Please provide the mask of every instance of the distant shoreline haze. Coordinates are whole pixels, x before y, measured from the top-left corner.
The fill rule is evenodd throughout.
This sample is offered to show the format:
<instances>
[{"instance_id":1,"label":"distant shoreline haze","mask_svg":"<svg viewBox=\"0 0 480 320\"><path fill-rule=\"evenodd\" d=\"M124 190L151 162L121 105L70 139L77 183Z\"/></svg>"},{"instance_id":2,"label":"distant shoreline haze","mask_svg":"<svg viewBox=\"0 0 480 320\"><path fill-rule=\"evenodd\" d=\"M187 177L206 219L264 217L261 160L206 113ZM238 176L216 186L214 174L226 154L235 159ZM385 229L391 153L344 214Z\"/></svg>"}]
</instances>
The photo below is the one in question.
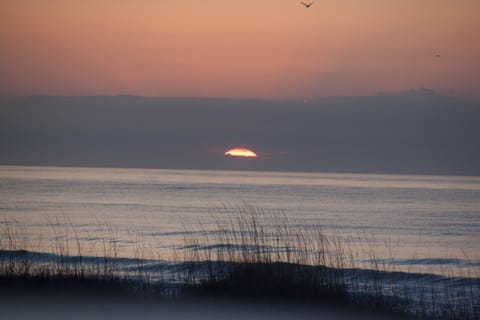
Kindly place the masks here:
<instances>
[{"instance_id":1,"label":"distant shoreline haze","mask_svg":"<svg viewBox=\"0 0 480 320\"><path fill-rule=\"evenodd\" d=\"M429 89L419 89L401 93L370 96L338 97L323 98L310 101L206 98L161 98L124 95L112 96L57 97L53 96L0 96L0 165L23 165L191 169L372 173L460 175L480 175L480 101L439 95ZM259 155L254 159L242 159L223 155L230 148L249 148Z\"/></svg>"}]
</instances>

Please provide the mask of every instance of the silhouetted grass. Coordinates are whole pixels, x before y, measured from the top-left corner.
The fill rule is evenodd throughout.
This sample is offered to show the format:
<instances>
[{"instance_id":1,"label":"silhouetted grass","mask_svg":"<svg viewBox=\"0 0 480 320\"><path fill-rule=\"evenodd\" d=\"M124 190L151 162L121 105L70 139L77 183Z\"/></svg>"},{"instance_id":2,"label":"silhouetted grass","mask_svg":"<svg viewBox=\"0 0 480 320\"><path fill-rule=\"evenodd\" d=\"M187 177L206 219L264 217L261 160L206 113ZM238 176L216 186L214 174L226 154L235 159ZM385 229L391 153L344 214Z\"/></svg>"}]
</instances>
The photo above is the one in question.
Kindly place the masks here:
<instances>
[{"instance_id":1,"label":"silhouetted grass","mask_svg":"<svg viewBox=\"0 0 480 320\"><path fill-rule=\"evenodd\" d=\"M25 250L24 239L27 233L24 228L13 222L4 223L0 243L0 285L19 287L26 285L66 288L77 287L124 293L165 297L193 295L205 295L237 297L253 297L305 301L317 304L335 304L355 306L362 309L414 316L418 318L453 319L478 319L480 315L479 279L452 274L450 278L432 275L415 275L415 281L407 280L414 275L398 272L373 254L370 261L376 261L375 270L362 269L349 242L332 235L326 236L320 227L299 225L292 222L284 212L244 205L221 208L215 217L216 224L198 232L185 232L184 247L180 250L183 254L180 264L172 262L172 269L166 261L161 266L157 260L148 260L145 248L138 244L134 251L135 258L119 258L114 230L107 225L99 245L85 249L74 226L69 220L50 222L56 240L53 255L39 254L35 255ZM463 292L449 286L448 281L462 281L460 287Z\"/></svg>"},{"instance_id":2,"label":"silhouetted grass","mask_svg":"<svg viewBox=\"0 0 480 320\"><path fill-rule=\"evenodd\" d=\"M420 318L459 319L475 319L479 318L480 286L479 279L465 277L454 272L450 277L415 275L415 280L407 280L412 275L396 271L393 266L384 262L393 258L389 242L385 242L386 251L390 253L390 257L376 257L374 253L369 254L373 269L367 270L363 269L350 242L333 235L326 236L320 226L305 226L291 221L283 211L268 210L243 204L235 207L222 207L216 217L216 226L203 232L201 237L187 232L184 261L201 261L202 265L188 263L186 281L190 286L213 294L271 297L287 299L295 299L320 303L351 305L364 309L416 316ZM461 292L449 286L448 281L462 281Z\"/></svg>"}]
</instances>

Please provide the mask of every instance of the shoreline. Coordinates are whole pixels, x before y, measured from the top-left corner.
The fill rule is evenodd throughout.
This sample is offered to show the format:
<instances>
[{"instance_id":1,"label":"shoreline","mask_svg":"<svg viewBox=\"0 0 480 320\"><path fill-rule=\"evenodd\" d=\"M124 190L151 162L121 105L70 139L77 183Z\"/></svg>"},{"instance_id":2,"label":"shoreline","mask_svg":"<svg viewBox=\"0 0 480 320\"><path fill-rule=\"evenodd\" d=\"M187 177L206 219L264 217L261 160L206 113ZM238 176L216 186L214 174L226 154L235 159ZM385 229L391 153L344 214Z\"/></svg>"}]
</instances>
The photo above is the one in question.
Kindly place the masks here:
<instances>
[{"instance_id":1,"label":"shoreline","mask_svg":"<svg viewBox=\"0 0 480 320\"><path fill-rule=\"evenodd\" d=\"M334 310L350 309L370 314L386 316L388 319L399 316L406 318L425 317L429 315L454 314L454 310L461 307L471 309L471 317L461 317L474 320L480 310L475 309L476 301L480 301L480 278L451 278L430 274L415 274L369 270L338 269L319 266L305 266L288 263L240 263L220 261L186 261L173 263L151 260L144 261L136 259L64 256L48 255L57 260L41 260L33 261L31 257L42 257L41 253L34 253L23 250L12 251L0 250L0 292L14 303L13 297L31 296L32 301L40 297L51 296L69 297L70 304L75 304L78 296L90 298L92 294L116 304L123 299L132 299L129 304L134 310L137 306L136 301L149 301L180 305L195 300L208 298L215 304L216 300L226 299L227 304L239 304L262 301L291 305L302 304L308 309L328 308L335 306ZM452 297L456 299L456 305L450 305ZM312 281L317 278L320 282L316 285ZM455 317L445 317L440 319L458 319Z\"/></svg>"}]
</instances>

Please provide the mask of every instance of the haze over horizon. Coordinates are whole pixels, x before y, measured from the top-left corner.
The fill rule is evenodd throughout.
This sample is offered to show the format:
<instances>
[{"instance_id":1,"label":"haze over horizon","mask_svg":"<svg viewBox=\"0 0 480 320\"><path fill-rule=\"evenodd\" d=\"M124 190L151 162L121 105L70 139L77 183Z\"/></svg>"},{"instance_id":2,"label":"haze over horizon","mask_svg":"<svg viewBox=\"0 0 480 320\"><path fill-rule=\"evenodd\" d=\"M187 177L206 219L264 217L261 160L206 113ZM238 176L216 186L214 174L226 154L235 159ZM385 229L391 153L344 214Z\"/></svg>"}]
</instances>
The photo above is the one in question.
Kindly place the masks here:
<instances>
[{"instance_id":1,"label":"haze over horizon","mask_svg":"<svg viewBox=\"0 0 480 320\"><path fill-rule=\"evenodd\" d=\"M480 175L480 101L439 95L427 88L395 94L358 97L331 97L305 102L301 100L286 100L282 101L242 99L176 98L154 98L134 96L58 97L49 96L0 97L0 165L45 165L194 169L222 169L245 170L435 174L464 175ZM258 159L233 159L223 154L235 146L253 149L258 155Z\"/></svg>"}]
</instances>

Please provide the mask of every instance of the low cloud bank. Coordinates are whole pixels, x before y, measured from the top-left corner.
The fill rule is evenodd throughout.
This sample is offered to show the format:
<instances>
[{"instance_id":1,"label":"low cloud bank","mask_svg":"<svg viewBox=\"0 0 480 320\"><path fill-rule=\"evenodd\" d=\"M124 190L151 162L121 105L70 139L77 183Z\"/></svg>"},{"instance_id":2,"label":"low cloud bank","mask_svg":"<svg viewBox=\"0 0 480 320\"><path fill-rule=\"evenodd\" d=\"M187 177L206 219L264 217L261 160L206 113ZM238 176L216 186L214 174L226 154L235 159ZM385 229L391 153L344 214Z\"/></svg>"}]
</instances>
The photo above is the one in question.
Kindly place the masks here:
<instances>
[{"instance_id":1,"label":"low cloud bank","mask_svg":"<svg viewBox=\"0 0 480 320\"><path fill-rule=\"evenodd\" d=\"M308 102L292 100L286 101L179 98L152 98L132 96L67 97L36 96L0 98L0 165L45 165L209 169L272 170L298 171L480 175L480 101L438 95L426 88L395 94L355 97L331 97ZM249 148L258 154L259 159L235 159L223 156L225 151L235 147Z\"/></svg>"}]
</instances>

